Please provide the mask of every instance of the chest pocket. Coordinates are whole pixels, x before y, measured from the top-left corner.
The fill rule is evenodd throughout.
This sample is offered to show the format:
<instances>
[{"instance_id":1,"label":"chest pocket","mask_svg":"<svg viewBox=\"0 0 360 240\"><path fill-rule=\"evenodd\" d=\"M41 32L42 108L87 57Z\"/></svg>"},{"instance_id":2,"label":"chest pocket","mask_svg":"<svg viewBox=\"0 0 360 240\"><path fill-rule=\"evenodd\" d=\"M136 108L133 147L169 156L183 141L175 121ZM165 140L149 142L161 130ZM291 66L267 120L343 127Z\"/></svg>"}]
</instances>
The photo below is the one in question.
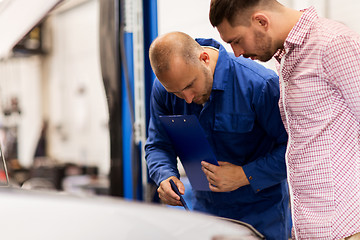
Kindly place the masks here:
<instances>
[{"instance_id":1,"label":"chest pocket","mask_svg":"<svg viewBox=\"0 0 360 240\"><path fill-rule=\"evenodd\" d=\"M214 127L214 131L222 132L235 133L246 133L251 132L254 126L255 117L254 115L234 114L226 114L222 113L220 114L216 114L215 117Z\"/></svg>"}]
</instances>

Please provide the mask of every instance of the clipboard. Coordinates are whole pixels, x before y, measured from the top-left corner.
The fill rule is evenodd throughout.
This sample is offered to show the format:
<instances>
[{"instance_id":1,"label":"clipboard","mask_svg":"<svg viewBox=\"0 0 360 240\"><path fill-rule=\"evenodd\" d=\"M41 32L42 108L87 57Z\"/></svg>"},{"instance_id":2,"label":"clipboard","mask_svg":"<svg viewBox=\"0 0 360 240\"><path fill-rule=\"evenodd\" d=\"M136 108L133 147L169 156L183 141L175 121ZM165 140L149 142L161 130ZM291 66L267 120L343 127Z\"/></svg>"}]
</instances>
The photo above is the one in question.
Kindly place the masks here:
<instances>
[{"instance_id":1,"label":"clipboard","mask_svg":"<svg viewBox=\"0 0 360 240\"><path fill-rule=\"evenodd\" d=\"M206 138L205 133L199 122L197 117L194 115L168 115L166 116L159 116L160 121L172 143L177 154L183 166L187 176L193 189L199 191L210 191L208 182L205 174L201 169L201 161L203 160L215 165L219 165L210 144Z\"/></svg>"}]
</instances>

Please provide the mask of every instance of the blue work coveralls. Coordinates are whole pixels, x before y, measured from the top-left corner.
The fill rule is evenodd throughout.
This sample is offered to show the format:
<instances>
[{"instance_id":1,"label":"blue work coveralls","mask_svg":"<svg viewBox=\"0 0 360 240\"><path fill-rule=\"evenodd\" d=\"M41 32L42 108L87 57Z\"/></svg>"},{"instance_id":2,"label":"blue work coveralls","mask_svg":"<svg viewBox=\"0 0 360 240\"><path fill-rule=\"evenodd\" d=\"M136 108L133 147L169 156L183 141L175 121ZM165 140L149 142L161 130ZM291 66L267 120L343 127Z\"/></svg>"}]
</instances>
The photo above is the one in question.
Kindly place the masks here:
<instances>
[{"instance_id":1,"label":"blue work coveralls","mask_svg":"<svg viewBox=\"0 0 360 240\"><path fill-rule=\"evenodd\" d=\"M250 184L231 192L216 193L218 192L194 191L195 197L194 210L200 211L223 217L239 220L250 224L269 239L280 240L287 239L291 228L288 188L286 180L286 172L285 155L287 140L287 135L281 119L278 106L279 94L279 86L278 77L274 72L251 60L240 57L236 58L232 53L228 53L221 44L212 39L196 39L201 46L211 46L219 49L219 55L215 71L211 95L209 99L204 106L193 103L188 104L183 100L166 91L157 79L154 82L151 99L151 117L149 125L147 142L145 146L146 158L150 176L158 186L164 180L171 176L178 176L176 154L164 129L158 119L159 115L177 115L184 114L197 116L219 161L223 161L242 166Z\"/></svg>"}]
</instances>

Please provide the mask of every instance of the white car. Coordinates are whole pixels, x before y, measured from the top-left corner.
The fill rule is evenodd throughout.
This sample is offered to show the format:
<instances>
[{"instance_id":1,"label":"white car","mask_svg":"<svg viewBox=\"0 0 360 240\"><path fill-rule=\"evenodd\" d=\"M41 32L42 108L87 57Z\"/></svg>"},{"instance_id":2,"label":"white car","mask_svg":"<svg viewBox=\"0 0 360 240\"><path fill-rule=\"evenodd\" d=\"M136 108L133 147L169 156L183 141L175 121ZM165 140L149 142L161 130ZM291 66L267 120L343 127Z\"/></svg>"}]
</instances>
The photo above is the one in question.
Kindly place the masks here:
<instances>
[{"instance_id":1,"label":"white car","mask_svg":"<svg viewBox=\"0 0 360 240\"><path fill-rule=\"evenodd\" d=\"M92 240L183 240L245 240L264 239L262 235L250 226L240 222L234 222L207 215L156 204L128 201L123 199L111 197L79 197L56 192L48 192L2 187L0 191L0 204L1 208L0 223L0 233L1 239L12 240Z\"/></svg>"}]
</instances>

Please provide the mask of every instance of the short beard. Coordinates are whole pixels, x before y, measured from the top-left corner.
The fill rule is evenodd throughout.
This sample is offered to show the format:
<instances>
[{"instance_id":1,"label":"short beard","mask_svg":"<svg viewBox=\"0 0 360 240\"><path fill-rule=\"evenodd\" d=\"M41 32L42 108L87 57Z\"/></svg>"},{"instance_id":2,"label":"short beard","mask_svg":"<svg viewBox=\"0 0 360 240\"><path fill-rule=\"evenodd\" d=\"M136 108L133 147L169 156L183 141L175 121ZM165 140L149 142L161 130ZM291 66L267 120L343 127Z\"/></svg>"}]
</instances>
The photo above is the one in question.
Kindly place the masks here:
<instances>
[{"instance_id":1,"label":"short beard","mask_svg":"<svg viewBox=\"0 0 360 240\"><path fill-rule=\"evenodd\" d=\"M202 65L202 69L204 76L205 80L206 78L205 92L202 96L200 100L200 103L196 103L199 104L203 104L209 100L211 94L213 81L213 77L208 69L203 66Z\"/></svg>"},{"instance_id":2,"label":"short beard","mask_svg":"<svg viewBox=\"0 0 360 240\"><path fill-rule=\"evenodd\" d=\"M258 55L257 58L259 61L266 62L273 58L273 55L276 53L271 50L272 42L272 38L259 31L255 31L255 43L258 46L256 50L263 53L262 55Z\"/></svg>"}]
</instances>

